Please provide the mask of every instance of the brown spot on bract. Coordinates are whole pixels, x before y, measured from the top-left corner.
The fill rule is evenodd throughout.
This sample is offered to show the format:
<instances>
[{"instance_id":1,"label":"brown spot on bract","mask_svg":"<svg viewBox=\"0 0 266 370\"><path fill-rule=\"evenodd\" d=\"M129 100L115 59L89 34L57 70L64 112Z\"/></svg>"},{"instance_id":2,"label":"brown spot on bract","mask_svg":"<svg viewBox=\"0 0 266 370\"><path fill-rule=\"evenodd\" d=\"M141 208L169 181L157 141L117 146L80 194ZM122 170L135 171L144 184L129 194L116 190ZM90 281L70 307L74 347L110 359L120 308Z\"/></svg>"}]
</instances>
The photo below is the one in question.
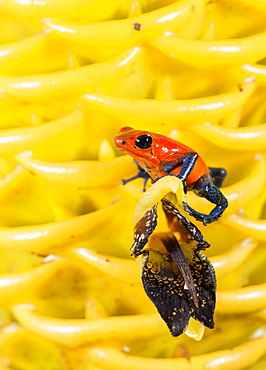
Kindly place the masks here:
<instances>
[{"instance_id":1,"label":"brown spot on bract","mask_svg":"<svg viewBox=\"0 0 266 370\"><path fill-rule=\"evenodd\" d=\"M189 360L190 358L191 357L188 349L184 344L180 343L176 345L176 347L173 354L173 357L181 357L185 358Z\"/></svg>"},{"instance_id":2,"label":"brown spot on bract","mask_svg":"<svg viewBox=\"0 0 266 370\"><path fill-rule=\"evenodd\" d=\"M141 24L139 23L135 23L133 26L133 27L135 30L140 31L141 29Z\"/></svg>"}]
</instances>

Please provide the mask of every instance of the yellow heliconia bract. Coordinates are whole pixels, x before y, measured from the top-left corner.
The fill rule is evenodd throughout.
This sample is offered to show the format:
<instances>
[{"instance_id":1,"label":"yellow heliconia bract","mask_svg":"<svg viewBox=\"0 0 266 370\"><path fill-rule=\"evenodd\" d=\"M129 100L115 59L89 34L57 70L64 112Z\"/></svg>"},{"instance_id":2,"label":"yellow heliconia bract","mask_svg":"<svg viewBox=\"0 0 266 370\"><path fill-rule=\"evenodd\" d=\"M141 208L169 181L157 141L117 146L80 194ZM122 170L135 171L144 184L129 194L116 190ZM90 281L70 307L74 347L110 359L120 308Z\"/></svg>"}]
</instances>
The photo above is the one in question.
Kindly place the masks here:
<instances>
[{"instance_id":1,"label":"yellow heliconia bract","mask_svg":"<svg viewBox=\"0 0 266 370\"><path fill-rule=\"evenodd\" d=\"M67 245L85 241L88 246L92 245L97 249L97 239L101 237L96 232L101 226L103 222L111 229L118 222L114 219L126 220L125 215L123 218L123 211L128 203L126 197L110 205L90 213L64 221L49 223L43 225L23 226L25 227L0 228L0 239L2 247L27 252L41 253L52 245L62 247L62 245ZM116 244L119 235L113 235L109 245L117 248L124 247L122 241ZM131 230L127 228L124 231L129 241L132 234ZM96 239L87 241L88 237L93 233ZM132 204L136 205L136 201L131 204L132 214L134 209ZM130 221L128 227L132 224ZM115 234L115 228L112 232Z\"/></svg>"},{"instance_id":2,"label":"yellow heliconia bract","mask_svg":"<svg viewBox=\"0 0 266 370\"><path fill-rule=\"evenodd\" d=\"M176 100L165 101L148 99L144 100L135 100L118 98L99 94L88 94L84 95L84 101L87 101L89 104L94 105L99 109L120 117L131 124L136 123L137 129L153 128L153 130L168 132L171 127L181 128L184 124L199 122L212 121L217 121L224 117L229 113L233 111L245 102L253 91L255 87L254 81L252 80L243 84L243 90L204 98L174 101Z\"/></svg>"},{"instance_id":3,"label":"yellow heliconia bract","mask_svg":"<svg viewBox=\"0 0 266 370\"><path fill-rule=\"evenodd\" d=\"M69 41L83 43L89 47L91 43L103 45L111 43L115 47L122 43L124 47L138 43L140 41L145 41L160 35L167 30L175 31L189 21L193 13L204 6L205 0L182 0L157 10L132 18L124 20L120 20L101 23L94 23L87 25L76 24L72 22L60 21L56 19L44 19L43 24L54 33Z\"/></svg>"},{"instance_id":4,"label":"yellow heliconia bract","mask_svg":"<svg viewBox=\"0 0 266 370\"><path fill-rule=\"evenodd\" d=\"M47 180L58 182L67 185L73 185L79 187L85 187L90 188L108 185L119 185L120 180L117 181L117 173L119 172L123 178L129 177L135 167L130 158L122 157L116 158L111 161L102 162L98 161L77 161L62 163L45 162L32 158L31 153L27 152L17 156L18 161L22 164L24 168L34 173Z\"/></svg>"},{"instance_id":5,"label":"yellow heliconia bract","mask_svg":"<svg viewBox=\"0 0 266 370\"><path fill-rule=\"evenodd\" d=\"M261 370L265 368L266 340L265 326L266 288L265 260L266 222L266 166L265 162L266 146L266 35L265 30L266 0L253 0L65 0L1 0L0 5L0 292L0 369L47 370L173 370ZM214 317L215 329L206 329L202 323L191 318L182 335L174 338L144 290L144 261L150 249L161 250L161 237L170 230L160 202L164 197L174 203L181 213L197 226L210 247L199 252L208 257L214 268L217 282L216 305ZM228 206L219 220L205 226L189 215L182 206L184 201L200 213L209 214L215 206L190 190L186 193L182 182L170 173L155 182L148 180L143 193L143 178L121 182L136 176L139 169L130 156L121 155L114 144L114 138L123 126L163 134L181 142L199 153L208 166L225 168L228 172L221 189L228 202ZM144 248L145 253L136 259L131 254L136 223L158 202L156 227ZM156 284L157 264L149 276L151 284ZM169 306L161 291L162 305ZM192 246L188 238L183 248ZM186 235L176 232L181 239Z\"/></svg>"},{"instance_id":6,"label":"yellow heliconia bract","mask_svg":"<svg viewBox=\"0 0 266 370\"><path fill-rule=\"evenodd\" d=\"M17 295L23 294L26 289L39 282L42 276L47 276L49 272L63 265L65 261L59 259L39 266L25 272L15 272L7 274L0 278L0 294L1 300Z\"/></svg>"},{"instance_id":7,"label":"yellow heliconia bract","mask_svg":"<svg viewBox=\"0 0 266 370\"><path fill-rule=\"evenodd\" d=\"M75 17L82 16L83 11L87 17L90 16L90 12L97 8L96 5L101 9L104 15L106 11L105 7L107 7L111 17L116 15L115 14L116 7L120 7L123 2L129 7L130 1L124 0L114 0L110 5L103 0L99 1L91 0L78 0L74 2L70 1L65 1L63 9L61 1L57 0L45 0L41 2L30 1L26 2L23 0L4 0L1 5L1 9L3 9L10 14L14 14L14 12L17 16L28 17L32 17L41 18L49 16L54 16L62 18L69 17ZM112 10L111 4L114 8ZM92 19L93 21L93 15L91 15Z\"/></svg>"},{"instance_id":8,"label":"yellow heliconia bract","mask_svg":"<svg viewBox=\"0 0 266 370\"><path fill-rule=\"evenodd\" d=\"M13 153L19 153L32 150L59 135L64 133L66 129L69 130L77 129L83 120L83 115L81 111L76 110L71 113L65 117L52 122L46 123L46 124L29 127L10 130L7 130L0 132L0 154Z\"/></svg>"},{"instance_id":9,"label":"yellow heliconia bract","mask_svg":"<svg viewBox=\"0 0 266 370\"><path fill-rule=\"evenodd\" d=\"M44 40L48 36L44 33L41 33L27 39L11 43L7 45L5 44L0 46L0 69L1 69L14 60L18 59L19 57L27 54L31 52L36 48L40 46L40 45Z\"/></svg>"},{"instance_id":10,"label":"yellow heliconia bract","mask_svg":"<svg viewBox=\"0 0 266 370\"><path fill-rule=\"evenodd\" d=\"M135 225L147 211L149 209L155 204L159 202L164 196L171 192L177 195L178 200L183 198L183 191L182 187L183 187L181 180L174 176L170 176L168 177L166 176L154 183L149 189L149 190L144 193L136 207L134 216L133 220Z\"/></svg>"},{"instance_id":11,"label":"yellow heliconia bract","mask_svg":"<svg viewBox=\"0 0 266 370\"><path fill-rule=\"evenodd\" d=\"M224 188L223 193L227 198L229 202L228 208L226 209L225 213L233 213L245 205L245 202L251 202L255 199L261 197L261 193L265 182L266 171L265 170L265 160L263 155L257 155L253 160L253 166L251 171L246 177L239 181L229 186ZM210 205L203 199L198 197L194 193L189 193L187 196L190 203L197 209L201 209L203 213L208 211Z\"/></svg>"},{"instance_id":12,"label":"yellow heliconia bract","mask_svg":"<svg viewBox=\"0 0 266 370\"><path fill-rule=\"evenodd\" d=\"M228 272L232 271L242 264L246 260L248 259L251 254L255 249L257 247L257 243L252 239L245 239L242 243L236 246L231 250L225 254L218 255L210 258L216 273L217 278L224 275L228 274Z\"/></svg>"},{"instance_id":13,"label":"yellow heliconia bract","mask_svg":"<svg viewBox=\"0 0 266 370\"><path fill-rule=\"evenodd\" d=\"M232 313L230 314L238 313L240 309L243 313L255 311L264 308L266 303L266 284L260 284L262 285L251 286L245 287L238 290L224 291L218 292L217 301L217 312L224 313Z\"/></svg>"},{"instance_id":14,"label":"yellow heliconia bract","mask_svg":"<svg viewBox=\"0 0 266 370\"><path fill-rule=\"evenodd\" d=\"M184 40L172 35L165 35L154 40L150 43L161 51L179 60L196 65L199 63L212 66L219 65L223 66L242 65L244 59L247 63L259 61L266 56L266 35L264 32L263 34L245 38L225 41L221 40L210 41L192 40Z\"/></svg>"},{"instance_id":15,"label":"yellow heliconia bract","mask_svg":"<svg viewBox=\"0 0 266 370\"><path fill-rule=\"evenodd\" d=\"M230 228L238 230L244 233L256 238L256 239L265 241L266 239L266 221L265 219L261 220L255 220L244 217L240 215L234 215L236 214L226 217L223 222L226 224L229 224Z\"/></svg>"},{"instance_id":16,"label":"yellow heliconia bract","mask_svg":"<svg viewBox=\"0 0 266 370\"><path fill-rule=\"evenodd\" d=\"M84 319L76 320L66 320L47 317L35 311L32 305L22 304L13 307L13 312L18 321L22 322L29 329L37 334L49 339L52 335L53 340L57 343L69 346L77 346L87 344L91 344L101 340L104 337L108 335L113 339L117 339L124 337L125 340L130 339L131 333L137 337L148 337L166 330L165 326L157 315L138 315L126 316L89 320Z\"/></svg>"},{"instance_id":17,"label":"yellow heliconia bract","mask_svg":"<svg viewBox=\"0 0 266 370\"><path fill-rule=\"evenodd\" d=\"M140 270L138 266L134 260L123 259L106 255L101 254L88 249L89 248L77 248L69 251L70 256L74 256L80 259L99 270L106 274L113 276L117 279L120 279L126 282L134 284L140 282Z\"/></svg>"},{"instance_id":18,"label":"yellow heliconia bract","mask_svg":"<svg viewBox=\"0 0 266 370\"><path fill-rule=\"evenodd\" d=\"M142 367L143 370L153 369L155 370L159 370L165 365L169 370L173 370L177 368L181 370L199 370L203 368L216 368L220 370L227 370L229 365L231 369L238 368L254 363L257 359L261 357L265 350L266 344L266 336L265 335L257 339L252 339L246 343L238 346L232 349L219 351L209 354L205 354L198 356L194 356L189 359L184 358L166 359L144 358L130 355L114 348L92 348L87 350L88 359L90 360L98 366L104 367L108 363L108 369L113 370L120 370L124 369L131 370Z\"/></svg>"},{"instance_id":19,"label":"yellow heliconia bract","mask_svg":"<svg viewBox=\"0 0 266 370\"><path fill-rule=\"evenodd\" d=\"M94 90L99 86L104 86L107 79L116 79L124 73L126 74L131 72L135 63L141 52L139 46L125 51L125 53L110 61L100 63L82 67L76 69L57 72L50 74L31 76L20 76L16 77L10 76L0 75L0 93L6 94L23 98L48 97L54 94L65 94L70 90Z\"/></svg>"},{"instance_id":20,"label":"yellow heliconia bract","mask_svg":"<svg viewBox=\"0 0 266 370\"><path fill-rule=\"evenodd\" d=\"M266 67L263 65L252 63L247 63L241 66L241 71L242 71L247 74L252 74L255 76L256 76L257 81L260 81L265 84L266 80Z\"/></svg>"},{"instance_id":21,"label":"yellow heliconia bract","mask_svg":"<svg viewBox=\"0 0 266 370\"><path fill-rule=\"evenodd\" d=\"M234 150L259 151L265 149L266 131L266 124L262 124L257 126L246 127L236 128L229 128L213 124L210 122L206 122L200 125L194 125L189 128L195 132L199 135L209 140L213 143L224 148L229 148Z\"/></svg>"}]
</instances>

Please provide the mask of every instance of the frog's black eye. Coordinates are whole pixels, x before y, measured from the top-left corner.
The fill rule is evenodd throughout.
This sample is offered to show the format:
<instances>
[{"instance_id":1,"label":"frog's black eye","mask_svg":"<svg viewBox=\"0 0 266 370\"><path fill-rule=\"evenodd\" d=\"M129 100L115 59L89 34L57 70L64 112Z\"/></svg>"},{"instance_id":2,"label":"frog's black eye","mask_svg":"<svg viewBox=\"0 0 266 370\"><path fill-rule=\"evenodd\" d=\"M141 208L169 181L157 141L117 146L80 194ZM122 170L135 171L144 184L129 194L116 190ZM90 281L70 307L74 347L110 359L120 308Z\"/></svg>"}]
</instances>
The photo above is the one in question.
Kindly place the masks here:
<instances>
[{"instance_id":1,"label":"frog's black eye","mask_svg":"<svg viewBox=\"0 0 266 370\"><path fill-rule=\"evenodd\" d=\"M136 139L135 144L136 146L141 149L147 149L151 147L153 141L151 136L147 134L145 134L140 136Z\"/></svg>"}]
</instances>

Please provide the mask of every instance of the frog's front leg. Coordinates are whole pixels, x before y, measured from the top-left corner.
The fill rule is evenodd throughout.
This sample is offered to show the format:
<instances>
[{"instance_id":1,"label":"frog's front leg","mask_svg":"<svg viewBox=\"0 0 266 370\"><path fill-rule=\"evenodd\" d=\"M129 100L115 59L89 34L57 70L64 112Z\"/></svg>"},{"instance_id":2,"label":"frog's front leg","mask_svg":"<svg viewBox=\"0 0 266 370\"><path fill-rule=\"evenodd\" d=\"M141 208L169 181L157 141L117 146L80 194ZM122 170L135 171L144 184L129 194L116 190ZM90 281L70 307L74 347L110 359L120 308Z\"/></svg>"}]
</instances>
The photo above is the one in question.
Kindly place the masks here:
<instances>
[{"instance_id":1,"label":"frog's front leg","mask_svg":"<svg viewBox=\"0 0 266 370\"><path fill-rule=\"evenodd\" d=\"M211 214L207 215L197 212L186 203L183 203L185 209L188 213L199 221L203 222L204 226L210 223L219 219L224 211L228 205L228 201L219 189L214 185L210 175L204 175L197 181L193 189L198 196L203 197L212 203L213 203L217 206L209 213Z\"/></svg>"},{"instance_id":2,"label":"frog's front leg","mask_svg":"<svg viewBox=\"0 0 266 370\"><path fill-rule=\"evenodd\" d=\"M183 182L185 182L192 171L195 165L198 155L197 153L192 153L185 156L182 162L182 165L179 173L177 177Z\"/></svg>"},{"instance_id":3,"label":"frog's front leg","mask_svg":"<svg viewBox=\"0 0 266 370\"><path fill-rule=\"evenodd\" d=\"M187 152L181 157L183 158L178 158L175 164L169 164L169 162L163 165L162 166L165 172L169 173L170 175L172 171L174 171L177 167L181 167L179 174L176 176L183 182L184 188L184 192L186 193L187 192L186 185L186 181L188 177L192 171L195 165L198 155L196 152Z\"/></svg>"},{"instance_id":4,"label":"frog's front leg","mask_svg":"<svg viewBox=\"0 0 266 370\"><path fill-rule=\"evenodd\" d=\"M136 179L139 178L143 178L143 192L147 191L146 190L146 185L149 178L150 180L150 177L148 173L138 165L138 164L135 160L132 162L135 162L137 166L138 170L137 174L131 178L122 180L122 184L124 185L131 181Z\"/></svg>"}]
</instances>

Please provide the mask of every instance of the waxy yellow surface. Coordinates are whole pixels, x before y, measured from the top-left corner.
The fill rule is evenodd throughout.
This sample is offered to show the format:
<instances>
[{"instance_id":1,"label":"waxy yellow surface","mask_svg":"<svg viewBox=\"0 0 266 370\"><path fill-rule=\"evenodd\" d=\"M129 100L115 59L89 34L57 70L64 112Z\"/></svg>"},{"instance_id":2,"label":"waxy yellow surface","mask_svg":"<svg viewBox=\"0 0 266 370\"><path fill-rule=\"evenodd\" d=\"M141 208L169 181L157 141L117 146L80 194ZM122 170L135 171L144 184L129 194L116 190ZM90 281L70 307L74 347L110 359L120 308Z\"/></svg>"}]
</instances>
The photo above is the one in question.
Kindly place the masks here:
<instances>
[{"instance_id":1,"label":"waxy yellow surface","mask_svg":"<svg viewBox=\"0 0 266 370\"><path fill-rule=\"evenodd\" d=\"M202 0L65 0L38 1L4 0L0 2L0 318L0 370L96 370L164 369L197 370L261 370L265 368L266 341L265 328L266 286L265 262L266 220L265 203L266 171L265 100L266 96L265 35L266 0L222 0L214 2ZM177 178L167 176L153 184L148 180L146 193L142 192L143 182L140 178L123 186L120 181L135 175L136 167L129 156L119 156L112 139L123 125L171 136L198 151L208 165L226 168L228 173L222 191L230 203L220 220L207 226L195 223L211 246L205 252L215 267L217 282L217 304L214 330L208 330L191 319L185 333L177 338L171 337L165 324L146 295L141 282L141 255L136 261L130 254L135 224L151 206L165 196L172 200L187 217L181 202L186 201L199 212L209 213L214 205L192 193L183 194L183 186ZM160 233L167 232L167 223L159 204L157 228L146 246L151 249L160 238Z\"/></svg>"}]
</instances>

